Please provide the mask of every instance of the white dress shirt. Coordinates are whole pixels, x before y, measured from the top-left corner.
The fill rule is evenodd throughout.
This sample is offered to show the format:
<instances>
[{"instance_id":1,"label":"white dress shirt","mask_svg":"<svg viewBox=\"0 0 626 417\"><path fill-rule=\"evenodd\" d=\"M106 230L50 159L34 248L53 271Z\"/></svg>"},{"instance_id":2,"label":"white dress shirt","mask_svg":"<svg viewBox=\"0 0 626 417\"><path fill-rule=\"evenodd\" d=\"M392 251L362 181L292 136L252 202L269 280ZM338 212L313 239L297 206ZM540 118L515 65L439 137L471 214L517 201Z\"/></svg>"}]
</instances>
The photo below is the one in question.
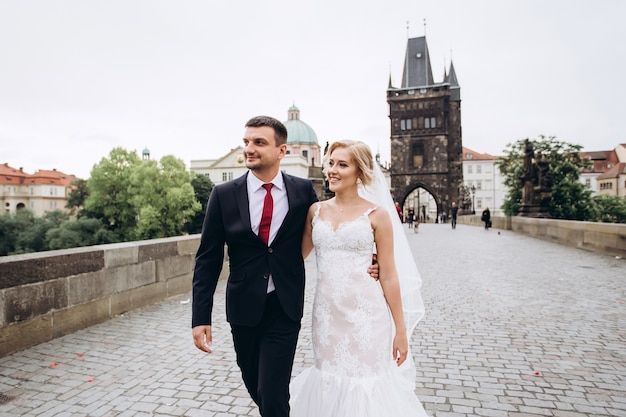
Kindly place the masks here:
<instances>
[{"instance_id":1,"label":"white dress shirt","mask_svg":"<svg viewBox=\"0 0 626 417\"><path fill-rule=\"evenodd\" d=\"M286 190L284 184L282 173L280 172L270 181L273 185L271 192L273 200L273 211L268 245L270 246L285 218L289 208ZM258 235L262 214L266 190L262 187L265 183L259 179L250 171L247 177L247 188L251 227L253 232ZM268 280L268 294L276 289L271 275Z\"/></svg>"}]
</instances>

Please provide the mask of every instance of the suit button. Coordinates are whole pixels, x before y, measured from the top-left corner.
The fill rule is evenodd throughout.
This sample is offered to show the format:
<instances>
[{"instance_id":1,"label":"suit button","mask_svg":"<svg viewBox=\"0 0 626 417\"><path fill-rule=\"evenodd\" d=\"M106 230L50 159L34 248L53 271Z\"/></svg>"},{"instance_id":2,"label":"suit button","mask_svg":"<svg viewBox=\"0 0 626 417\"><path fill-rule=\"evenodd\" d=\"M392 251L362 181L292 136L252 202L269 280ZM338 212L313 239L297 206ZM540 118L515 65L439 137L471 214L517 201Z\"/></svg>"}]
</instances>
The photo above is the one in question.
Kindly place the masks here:
<instances>
[{"instance_id":1,"label":"suit button","mask_svg":"<svg viewBox=\"0 0 626 417\"><path fill-rule=\"evenodd\" d=\"M268 251L270 254L273 253L273 249L271 248L272 247L268 248Z\"/></svg>"},{"instance_id":2,"label":"suit button","mask_svg":"<svg viewBox=\"0 0 626 417\"><path fill-rule=\"evenodd\" d=\"M265 274L263 275L264 279L268 279L269 275L267 274Z\"/></svg>"}]
</instances>

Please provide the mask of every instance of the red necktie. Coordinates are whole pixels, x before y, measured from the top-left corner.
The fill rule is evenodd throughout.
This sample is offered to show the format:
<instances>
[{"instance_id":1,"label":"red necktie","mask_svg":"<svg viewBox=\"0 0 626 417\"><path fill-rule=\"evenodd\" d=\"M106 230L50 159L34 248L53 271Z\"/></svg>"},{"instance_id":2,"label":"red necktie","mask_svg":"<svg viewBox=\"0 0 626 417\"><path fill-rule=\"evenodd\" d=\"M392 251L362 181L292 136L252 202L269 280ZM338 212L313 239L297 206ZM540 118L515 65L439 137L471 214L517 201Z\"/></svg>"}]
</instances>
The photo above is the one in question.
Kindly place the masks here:
<instances>
[{"instance_id":1,"label":"red necktie","mask_svg":"<svg viewBox=\"0 0 626 417\"><path fill-rule=\"evenodd\" d=\"M273 209L273 199L271 193L272 183L263 184L263 186L266 190L261 220L259 228L259 237L267 244L269 241L271 221L272 217Z\"/></svg>"}]
</instances>

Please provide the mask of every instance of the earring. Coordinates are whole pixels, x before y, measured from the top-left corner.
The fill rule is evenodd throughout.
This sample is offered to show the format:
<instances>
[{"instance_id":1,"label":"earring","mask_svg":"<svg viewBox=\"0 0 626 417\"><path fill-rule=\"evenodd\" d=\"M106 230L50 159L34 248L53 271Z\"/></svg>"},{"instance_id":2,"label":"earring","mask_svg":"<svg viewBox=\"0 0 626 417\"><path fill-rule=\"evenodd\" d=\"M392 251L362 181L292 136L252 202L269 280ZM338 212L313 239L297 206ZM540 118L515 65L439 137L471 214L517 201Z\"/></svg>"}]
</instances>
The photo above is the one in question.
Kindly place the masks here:
<instances>
[{"instance_id":1,"label":"earring","mask_svg":"<svg viewBox=\"0 0 626 417\"><path fill-rule=\"evenodd\" d=\"M359 178L357 178L356 183L357 185L361 185L362 184L362 180Z\"/></svg>"}]
</instances>

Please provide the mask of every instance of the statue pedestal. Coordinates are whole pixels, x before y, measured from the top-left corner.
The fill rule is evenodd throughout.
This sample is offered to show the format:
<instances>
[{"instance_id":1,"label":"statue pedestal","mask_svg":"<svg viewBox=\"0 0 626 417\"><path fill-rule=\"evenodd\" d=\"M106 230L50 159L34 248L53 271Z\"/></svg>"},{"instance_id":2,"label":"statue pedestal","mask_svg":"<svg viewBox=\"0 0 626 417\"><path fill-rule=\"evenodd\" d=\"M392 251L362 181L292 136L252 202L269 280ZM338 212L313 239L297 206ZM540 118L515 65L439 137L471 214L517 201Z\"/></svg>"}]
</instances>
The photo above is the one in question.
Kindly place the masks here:
<instances>
[{"instance_id":1,"label":"statue pedestal","mask_svg":"<svg viewBox=\"0 0 626 417\"><path fill-rule=\"evenodd\" d=\"M547 206L538 204L521 204L518 215L523 217L542 218L551 218L549 211Z\"/></svg>"}]
</instances>

